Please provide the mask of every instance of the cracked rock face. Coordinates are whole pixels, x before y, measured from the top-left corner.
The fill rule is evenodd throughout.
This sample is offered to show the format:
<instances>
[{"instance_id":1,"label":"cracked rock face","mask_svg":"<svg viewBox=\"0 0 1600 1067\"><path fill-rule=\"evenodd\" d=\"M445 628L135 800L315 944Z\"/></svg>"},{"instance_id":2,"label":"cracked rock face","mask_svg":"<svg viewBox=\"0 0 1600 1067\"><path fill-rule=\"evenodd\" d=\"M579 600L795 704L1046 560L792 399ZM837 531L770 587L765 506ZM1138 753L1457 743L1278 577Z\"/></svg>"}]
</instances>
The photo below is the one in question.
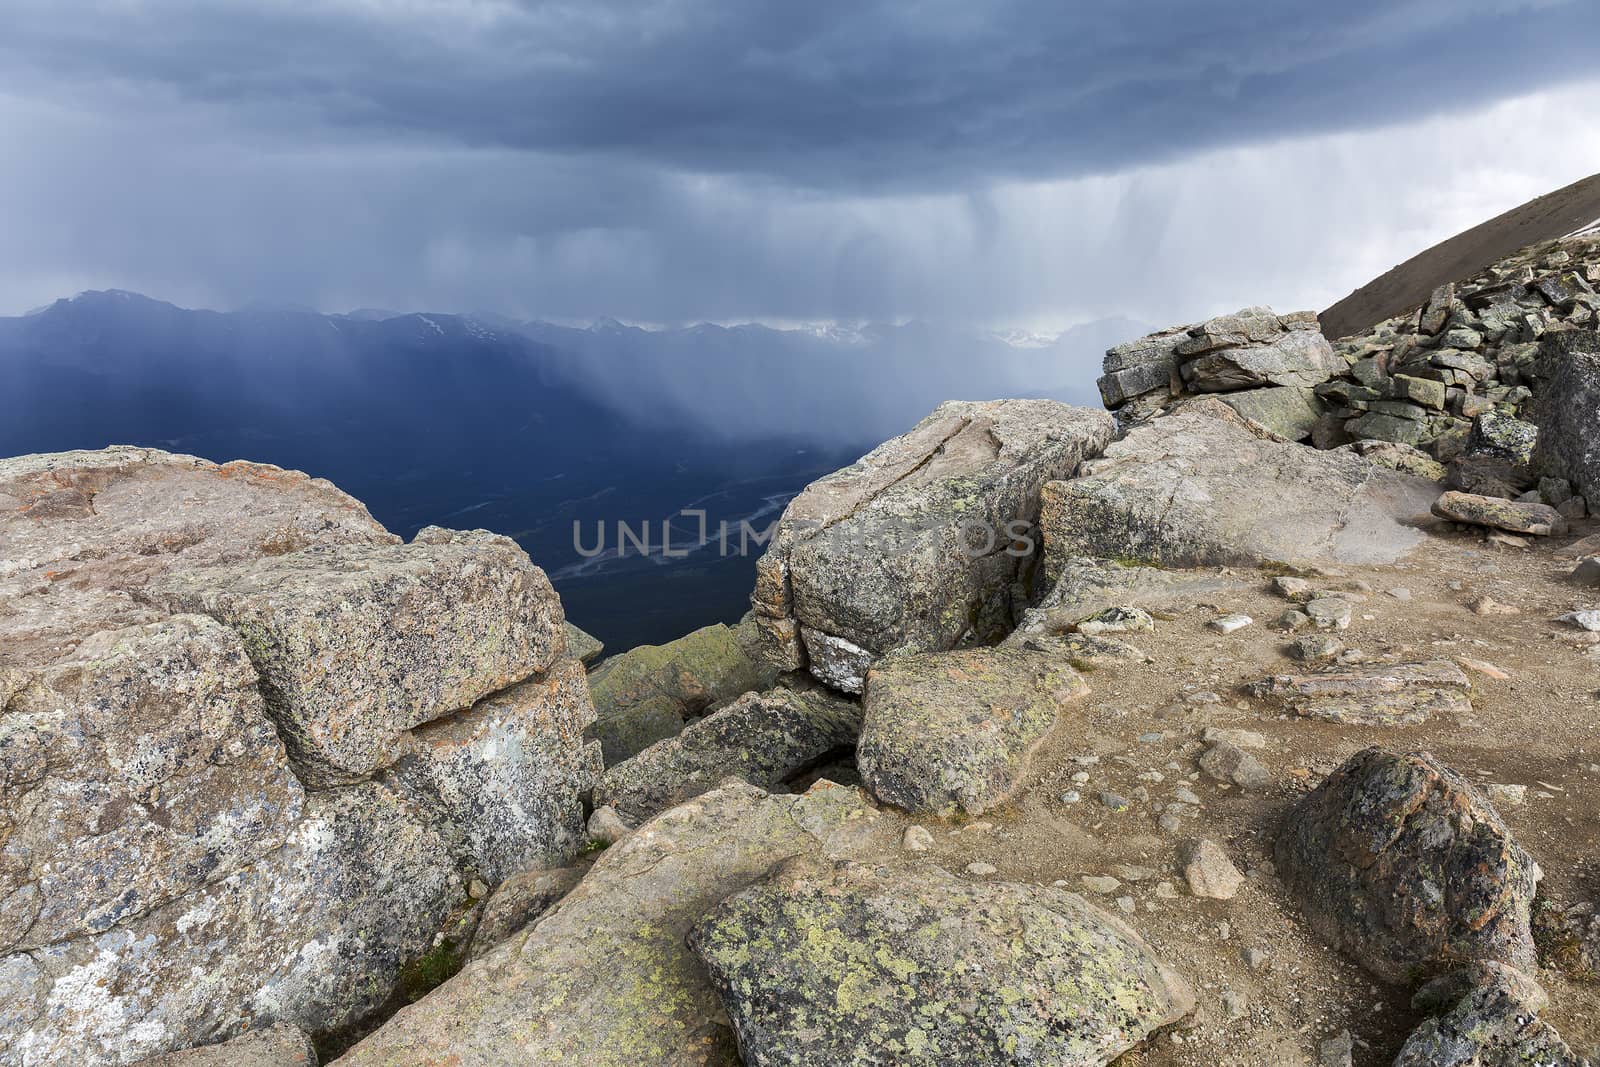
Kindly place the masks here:
<instances>
[{"instance_id":1,"label":"cracked rock face","mask_svg":"<svg viewBox=\"0 0 1600 1067\"><path fill-rule=\"evenodd\" d=\"M1375 563L1399 560L1425 537L1408 523L1425 521L1439 486L1376 466L1349 452L1323 452L1262 437L1216 400L1202 399L1175 413L1137 427L1106 449L1103 457L1085 463L1079 477L1046 485L1040 522L1046 549L1046 571L1052 578L1076 557L1127 558L1173 567L1263 563Z\"/></svg>"},{"instance_id":2,"label":"cracked rock face","mask_svg":"<svg viewBox=\"0 0 1600 1067\"><path fill-rule=\"evenodd\" d=\"M528 860L564 862L581 842L582 799L599 765L581 735L593 717L579 665L565 658L562 609L542 572L509 540L431 529L404 545L331 483L265 465L211 462L144 448L0 459L0 1033L0 1063L116 1063L221 1040L277 1020L314 1034L344 1029L380 1007L463 898L464 873L494 878Z\"/></svg>"},{"instance_id":3,"label":"cracked rock face","mask_svg":"<svg viewBox=\"0 0 1600 1067\"><path fill-rule=\"evenodd\" d=\"M580 884L534 926L500 944L422 1000L404 1009L340 1060L341 1067L376 1067L427 1062L468 1063L481 1067L519 1067L531 1063L568 1062L593 1067L733 1067L740 1062L724 1011L702 965L684 942L690 927L720 901L759 880L786 859L804 855L842 859L891 850L904 830L903 820L873 810L860 791L820 782L804 795L770 795L745 783L730 783L658 815L602 854Z\"/></svg>"},{"instance_id":4,"label":"cracked rock face","mask_svg":"<svg viewBox=\"0 0 1600 1067\"><path fill-rule=\"evenodd\" d=\"M745 1064L760 1067L824 1063L842 1065L1000 1063L1100 1067L1192 1010L1195 1001L1185 982L1164 966L1131 928L1066 890L1032 885L964 882L935 867L905 869L812 860L791 861L770 880L730 897L695 926L689 941L707 968L734 1025Z\"/></svg>"},{"instance_id":5,"label":"cracked rock face","mask_svg":"<svg viewBox=\"0 0 1600 1067\"><path fill-rule=\"evenodd\" d=\"M1019 648L983 648L915 656L902 655L886 658L869 674L857 763L867 787L879 800L915 814L979 814L1003 802L1020 786L1031 754L1069 703L1085 697L1090 689L1079 674L1058 655Z\"/></svg>"},{"instance_id":6,"label":"cracked rock face","mask_svg":"<svg viewBox=\"0 0 1600 1067\"><path fill-rule=\"evenodd\" d=\"M1468 964L1493 961L1531 972L1536 963L1529 912L1541 873L1485 798L1464 779L1426 754L1397 755L1372 747L1353 757L1296 806L1287 818L1276 845L1277 870L1301 905L1312 930L1383 980L1404 984Z\"/></svg>"},{"instance_id":7,"label":"cracked rock face","mask_svg":"<svg viewBox=\"0 0 1600 1067\"><path fill-rule=\"evenodd\" d=\"M1050 480L1072 476L1083 458L1097 453L1113 435L1111 416L1040 399L944 404L909 433L879 446L852 466L812 483L787 508L767 552L760 561L753 602L768 661L786 670L812 664L813 674L837 688L859 692L869 662L892 650L942 651L970 641L997 639L1009 629L1028 596L1017 581L1030 575L1036 562L1034 532L1040 489Z\"/></svg>"}]
</instances>

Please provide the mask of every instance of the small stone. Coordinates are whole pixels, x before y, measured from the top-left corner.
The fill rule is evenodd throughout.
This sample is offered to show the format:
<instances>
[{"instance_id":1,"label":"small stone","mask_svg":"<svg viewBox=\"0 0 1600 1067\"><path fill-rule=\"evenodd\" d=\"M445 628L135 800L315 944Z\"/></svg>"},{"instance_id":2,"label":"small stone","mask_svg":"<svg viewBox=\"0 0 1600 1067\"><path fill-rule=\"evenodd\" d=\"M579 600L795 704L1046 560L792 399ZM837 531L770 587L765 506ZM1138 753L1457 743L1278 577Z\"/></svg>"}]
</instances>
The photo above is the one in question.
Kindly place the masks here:
<instances>
[{"instance_id":1,"label":"small stone","mask_svg":"<svg viewBox=\"0 0 1600 1067\"><path fill-rule=\"evenodd\" d=\"M1600 585L1600 557L1591 556L1581 559L1570 574L1570 579L1577 583L1592 586Z\"/></svg>"},{"instance_id":2,"label":"small stone","mask_svg":"<svg viewBox=\"0 0 1600 1067\"><path fill-rule=\"evenodd\" d=\"M1162 814L1157 821L1158 828L1163 832L1169 834L1176 834L1182 830L1182 822L1179 816L1170 812Z\"/></svg>"},{"instance_id":3,"label":"small stone","mask_svg":"<svg viewBox=\"0 0 1600 1067\"><path fill-rule=\"evenodd\" d=\"M1301 662L1316 663L1331 660L1345 650L1344 643L1328 635L1309 635L1298 639L1289 646L1289 657Z\"/></svg>"},{"instance_id":4,"label":"small stone","mask_svg":"<svg viewBox=\"0 0 1600 1067\"><path fill-rule=\"evenodd\" d=\"M1165 899L1176 899L1179 895L1173 882L1167 880L1163 880L1156 885L1155 894L1158 898Z\"/></svg>"},{"instance_id":5,"label":"small stone","mask_svg":"<svg viewBox=\"0 0 1600 1067\"><path fill-rule=\"evenodd\" d=\"M1183 872L1192 895L1200 898L1226 900L1234 898L1245 878L1220 847L1208 839L1203 839L1190 846L1184 861Z\"/></svg>"},{"instance_id":6,"label":"small stone","mask_svg":"<svg viewBox=\"0 0 1600 1067\"><path fill-rule=\"evenodd\" d=\"M1346 1030L1321 1042L1319 1048L1318 1067L1352 1067L1354 1046L1352 1035Z\"/></svg>"},{"instance_id":7,"label":"small stone","mask_svg":"<svg viewBox=\"0 0 1600 1067\"><path fill-rule=\"evenodd\" d=\"M1208 623L1208 628L1223 634L1230 634L1251 625L1253 620L1250 616L1239 614L1228 614L1212 620Z\"/></svg>"},{"instance_id":8,"label":"small stone","mask_svg":"<svg viewBox=\"0 0 1600 1067\"><path fill-rule=\"evenodd\" d=\"M1468 607L1475 614L1481 616L1507 616L1520 614L1520 609L1514 606L1501 603L1486 595L1482 595L1469 602Z\"/></svg>"},{"instance_id":9,"label":"small stone","mask_svg":"<svg viewBox=\"0 0 1600 1067\"><path fill-rule=\"evenodd\" d=\"M1086 772L1075 772L1070 779L1076 784L1084 784L1090 781L1090 775Z\"/></svg>"},{"instance_id":10,"label":"small stone","mask_svg":"<svg viewBox=\"0 0 1600 1067\"><path fill-rule=\"evenodd\" d=\"M1489 662L1467 657L1458 656L1455 661L1466 669L1495 680L1509 680L1511 676L1508 672Z\"/></svg>"},{"instance_id":11,"label":"small stone","mask_svg":"<svg viewBox=\"0 0 1600 1067\"><path fill-rule=\"evenodd\" d=\"M627 836L632 831L614 807L605 806L595 810L588 819L587 828L590 837L594 840L613 845Z\"/></svg>"},{"instance_id":12,"label":"small stone","mask_svg":"<svg viewBox=\"0 0 1600 1067\"><path fill-rule=\"evenodd\" d=\"M1332 629L1343 630L1349 627L1352 615L1352 609L1348 600L1336 597L1324 597L1308 602L1303 610L1316 628L1324 630Z\"/></svg>"},{"instance_id":13,"label":"small stone","mask_svg":"<svg viewBox=\"0 0 1600 1067\"><path fill-rule=\"evenodd\" d=\"M468 894L471 899L476 900L480 900L484 899L489 895L490 891L489 887L481 880L475 878L469 883L468 890Z\"/></svg>"},{"instance_id":14,"label":"small stone","mask_svg":"<svg viewBox=\"0 0 1600 1067\"><path fill-rule=\"evenodd\" d=\"M1225 1016L1228 1021L1235 1021L1245 1017L1248 1013L1248 999L1244 994L1229 990L1223 993L1221 1000Z\"/></svg>"},{"instance_id":15,"label":"small stone","mask_svg":"<svg viewBox=\"0 0 1600 1067\"><path fill-rule=\"evenodd\" d=\"M1254 757L1228 742L1219 742L1211 747L1198 761L1202 771L1213 780L1239 786L1247 791L1258 791L1271 785L1271 776L1264 766Z\"/></svg>"},{"instance_id":16,"label":"small stone","mask_svg":"<svg viewBox=\"0 0 1600 1067\"><path fill-rule=\"evenodd\" d=\"M1100 895L1110 895L1121 888L1121 883L1117 878L1106 876L1083 876L1082 881L1085 888L1091 892Z\"/></svg>"},{"instance_id":17,"label":"small stone","mask_svg":"<svg viewBox=\"0 0 1600 1067\"><path fill-rule=\"evenodd\" d=\"M902 837L902 846L905 850L915 852L923 852L931 848L934 842L933 836L929 830L921 826L909 826Z\"/></svg>"},{"instance_id":18,"label":"small stone","mask_svg":"<svg viewBox=\"0 0 1600 1067\"><path fill-rule=\"evenodd\" d=\"M1241 729L1214 727L1208 727L1203 734L1203 740L1209 744L1227 743L1242 749L1263 750L1267 745L1267 739L1259 733Z\"/></svg>"},{"instance_id":19,"label":"small stone","mask_svg":"<svg viewBox=\"0 0 1600 1067\"><path fill-rule=\"evenodd\" d=\"M968 874L977 877L987 877L996 874L998 869L994 866L986 862L978 861L967 865L965 869Z\"/></svg>"},{"instance_id":20,"label":"small stone","mask_svg":"<svg viewBox=\"0 0 1600 1067\"><path fill-rule=\"evenodd\" d=\"M1600 632L1600 609L1588 609L1573 612L1560 616L1557 621L1566 623L1589 632Z\"/></svg>"},{"instance_id":21,"label":"small stone","mask_svg":"<svg viewBox=\"0 0 1600 1067\"><path fill-rule=\"evenodd\" d=\"M1128 810L1131 806L1131 802L1127 798L1112 792L1102 792L1099 797L1100 803L1110 810L1119 812Z\"/></svg>"},{"instance_id":22,"label":"small stone","mask_svg":"<svg viewBox=\"0 0 1600 1067\"><path fill-rule=\"evenodd\" d=\"M1398 601L1407 602L1412 599L1412 593L1410 589L1405 587L1396 587L1388 590L1387 592L1389 596Z\"/></svg>"},{"instance_id":23,"label":"small stone","mask_svg":"<svg viewBox=\"0 0 1600 1067\"><path fill-rule=\"evenodd\" d=\"M1272 587L1277 593L1287 599L1297 603L1304 603L1313 598L1313 587L1311 582L1304 578L1289 576L1279 576L1273 580Z\"/></svg>"},{"instance_id":24,"label":"small stone","mask_svg":"<svg viewBox=\"0 0 1600 1067\"><path fill-rule=\"evenodd\" d=\"M1140 773L1137 777L1139 781L1155 784L1159 784L1165 780L1165 776L1159 772L1153 770Z\"/></svg>"},{"instance_id":25,"label":"small stone","mask_svg":"<svg viewBox=\"0 0 1600 1067\"><path fill-rule=\"evenodd\" d=\"M1484 786L1484 792L1491 802L1498 807L1520 807L1525 803L1528 789L1527 785L1490 783Z\"/></svg>"},{"instance_id":26,"label":"small stone","mask_svg":"<svg viewBox=\"0 0 1600 1067\"><path fill-rule=\"evenodd\" d=\"M1251 947L1243 951L1242 957L1248 968L1253 971L1260 971L1266 968L1270 962L1270 954L1266 949L1258 947Z\"/></svg>"},{"instance_id":27,"label":"small stone","mask_svg":"<svg viewBox=\"0 0 1600 1067\"><path fill-rule=\"evenodd\" d=\"M1135 913L1137 908L1135 898L1125 895L1117 898L1116 903L1119 909L1126 914L1131 915Z\"/></svg>"},{"instance_id":28,"label":"small stone","mask_svg":"<svg viewBox=\"0 0 1600 1067\"><path fill-rule=\"evenodd\" d=\"M1172 791L1174 799L1181 803L1197 806L1202 804L1201 798L1191 789L1185 785L1180 785Z\"/></svg>"},{"instance_id":29,"label":"small stone","mask_svg":"<svg viewBox=\"0 0 1600 1067\"><path fill-rule=\"evenodd\" d=\"M1079 633L1092 636L1108 633L1154 631L1154 618L1147 612L1137 607L1112 607L1103 610L1080 622L1076 628Z\"/></svg>"},{"instance_id":30,"label":"small stone","mask_svg":"<svg viewBox=\"0 0 1600 1067\"><path fill-rule=\"evenodd\" d=\"M1060 795L1059 799L1063 804L1072 805L1081 802L1081 794L1076 790L1069 790Z\"/></svg>"},{"instance_id":31,"label":"small stone","mask_svg":"<svg viewBox=\"0 0 1600 1067\"><path fill-rule=\"evenodd\" d=\"M1293 632L1303 629L1311 624L1310 616L1298 609L1288 609L1279 615L1273 624L1275 628L1282 631Z\"/></svg>"}]
</instances>

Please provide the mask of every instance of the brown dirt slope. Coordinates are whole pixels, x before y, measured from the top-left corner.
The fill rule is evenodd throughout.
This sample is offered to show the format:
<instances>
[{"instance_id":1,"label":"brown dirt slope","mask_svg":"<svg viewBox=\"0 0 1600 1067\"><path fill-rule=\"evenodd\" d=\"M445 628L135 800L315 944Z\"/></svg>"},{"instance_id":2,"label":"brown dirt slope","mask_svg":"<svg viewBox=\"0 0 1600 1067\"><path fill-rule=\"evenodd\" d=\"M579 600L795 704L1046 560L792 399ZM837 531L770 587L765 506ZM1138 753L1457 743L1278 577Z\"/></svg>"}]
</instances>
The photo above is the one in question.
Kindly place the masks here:
<instances>
[{"instance_id":1,"label":"brown dirt slope","mask_svg":"<svg viewBox=\"0 0 1600 1067\"><path fill-rule=\"evenodd\" d=\"M1425 302L1434 287L1475 274L1494 262L1527 246L1564 236L1600 219L1600 173L1535 199L1445 241L1402 263L1328 308L1320 317L1325 335L1332 339L1362 333L1381 321L1407 311Z\"/></svg>"}]
</instances>

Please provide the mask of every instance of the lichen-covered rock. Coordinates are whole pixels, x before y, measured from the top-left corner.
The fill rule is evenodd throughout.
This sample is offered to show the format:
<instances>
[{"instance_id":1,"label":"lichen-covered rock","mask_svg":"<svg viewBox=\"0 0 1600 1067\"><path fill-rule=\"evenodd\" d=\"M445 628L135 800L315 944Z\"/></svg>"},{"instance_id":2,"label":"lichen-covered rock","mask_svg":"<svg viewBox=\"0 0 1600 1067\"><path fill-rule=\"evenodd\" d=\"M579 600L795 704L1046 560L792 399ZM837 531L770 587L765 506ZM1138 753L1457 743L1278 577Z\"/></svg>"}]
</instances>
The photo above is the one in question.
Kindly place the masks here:
<instances>
[{"instance_id":1,"label":"lichen-covered rock","mask_svg":"<svg viewBox=\"0 0 1600 1067\"><path fill-rule=\"evenodd\" d=\"M408 730L548 668L565 652L564 615L547 577L512 540L497 535L426 528L408 545L352 545L316 548L257 561L168 574L146 593L174 610L205 613L239 632L261 678L268 706L303 777L323 785L366 777L399 757Z\"/></svg>"},{"instance_id":2,"label":"lichen-covered rock","mask_svg":"<svg viewBox=\"0 0 1600 1067\"><path fill-rule=\"evenodd\" d=\"M1526 971L1535 965L1529 912L1540 872L1486 799L1461 777L1426 754L1397 755L1371 747L1345 763L1292 810L1278 838L1275 852L1278 872L1299 901L1313 930L1383 980L1399 983L1432 976L1466 964L1495 960Z\"/></svg>"},{"instance_id":3,"label":"lichen-covered rock","mask_svg":"<svg viewBox=\"0 0 1600 1067\"><path fill-rule=\"evenodd\" d=\"M1016 648L984 648L923 655L899 655L882 659L868 677L857 763L867 789L881 801L913 813L978 814L1004 802L1019 786L1034 748L1048 733L1067 704L1088 694L1088 685L1067 662L1053 655Z\"/></svg>"},{"instance_id":4,"label":"lichen-covered rock","mask_svg":"<svg viewBox=\"0 0 1600 1067\"><path fill-rule=\"evenodd\" d=\"M666 644L639 646L607 659L591 674L590 687L597 712L593 735L601 741L607 766L619 763L657 742L679 734L687 720L721 706L744 693L770 688L778 673L760 663L752 651L757 640L752 619L735 628L715 623Z\"/></svg>"},{"instance_id":5,"label":"lichen-covered rock","mask_svg":"<svg viewBox=\"0 0 1600 1067\"><path fill-rule=\"evenodd\" d=\"M821 691L800 692L782 688L763 693L748 693L722 709L692 723L678 736L664 740L606 771L595 789L594 804L611 806L630 822L642 820L712 789L730 776L764 788L779 784L837 754L853 748L860 732L861 710L858 704Z\"/></svg>"},{"instance_id":6,"label":"lichen-covered rock","mask_svg":"<svg viewBox=\"0 0 1600 1067\"><path fill-rule=\"evenodd\" d=\"M1530 464L1535 453L1538 429L1534 424L1490 410L1475 418L1466 445L1466 452L1493 456L1521 465Z\"/></svg>"},{"instance_id":7,"label":"lichen-covered rock","mask_svg":"<svg viewBox=\"0 0 1600 1067\"><path fill-rule=\"evenodd\" d=\"M577 660L564 659L547 672L480 701L471 708L421 726L410 734L408 753L390 771L391 780L452 844L452 851L480 878L492 885L521 870L566 862L585 842L583 796L591 790L601 770L599 746L583 737L594 716L583 667Z\"/></svg>"},{"instance_id":8,"label":"lichen-covered rock","mask_svg":"<svg viewBox=\"0 0 1600 1067\"><path fill-rule=\"evenodd\" d=\"M778 863L801 854L842 858L891 850L903 831L904 821L873 811L859 791L821 782L802 796L773 795L737 782L707 793L658 816L603 853L577 888L539 922L468 965L445 984L399 1013L338 1061L342 1067L380 1067L436 1062L475 1067L521 1067L525 1064L563 1062L595 1067L706 1067L740 1062L725 1015L705 972L683 941L691 926L720 901L763 877Z\"/></svg>"},{"instance_id":9,"label":"lichen-covered rock","mask_svg":"<svg viewBox=\"0 0 1600 1067\"><path fill-rule=\"evenodd\" d=\"M1043 399L944 404L907 434L879 446L855 464L813 483L790 503L758 568L753 604L758 615L771 620L793 620L797 627L761 626L762 634L786 644L767 653L774 662L807 663L806 651L834 638L873 658L895 650L942 651L970 641L997 639L1009 631L1028 594L1017 579L1031 573L1036 560L1033 533L1041 487L1049 480L1072 476L1082 459L1099 451L1114 433L1111 416Z\"/></svg>"},{"instance_id":10,"label":"lichen-covered rock","mask_svg":"<svg viewBox=\"0 0 1600 1067\"><path fill-rule=\"evenodd\" d=\"M534 922L575 888L586 872L585 868L573 866L546 870L531 869L512 875L500 884L486 902L473 934L467 955L469 961L483 957L496 946Z\"/></svg>"},{"instance_id":11,"label":"lichen-covered rock","mask_svg":"<svg viewBox=\"0 0 1600 1067\"><path fill-rule=\"evenodd\" d=\"M1248 693L1294 714L1344 724L1375 726L1419 725L1435 714L1469 714L1471 681L1457 665L1445 659L1415 663L1363 665L1302 675L1274 675L1248 686Z\"/></svg>"},{"instance_id":12,"label":"lichen-covered rock","mask_svg":"<svg viewBox=\"0 0 1600 1067\"><path fill-rule=\"evenodd\" d=\"M218 881L101 933L0 957L0 1030L11 1038L0 1050L0 1063L126 1063L140 1057L219 1040L265 1021L289 1022L310 1033L333 1031L365 1017L385 1002L407 963L423 955L464 889L443 841L420 824L395 795L374 782L313 795L285 847Z\"/></svg>"},{"instance_id":13,"label":"lichen-covered rock","mask_svg":"<svg viewBox=\"0 0 1600 1067\"><path fill-rule=\"evenodd\" d=\"M1242 416L1290 441L1301 441L1311 436L1314 427L1327 411L1326 406L1308 387L1276 386L1223 394L1219 398Z\"/></svg>"},{"instance_id":14,"label":"lichen-covered rock","mask_svg":"<svg viewBox=\"0 0 1600 1067\"><path fill-rule=\"evenodd\" d=\"M1406 523L1425 518L1438 486L1378 467L1357 456L1263 439L1220 403L1207 399L1138 427L1105 449L1105 457L1085 463L1079 477L1046 485L1040 522L1046 548L1046 570L1053 578L1073 557L1131 558L1168 566L1282 562L1390 562L1407 554L1425 535Z\"/></svg>"},{"instance_id":15,"label":"lichen-covered rock","mask_svg":"<svg viewBox=\"0 0 1600 1067\"><path fill-rule=\"evenodd\" d=\"M1572 1052L1556 1029L1538 1017L1546 1002L1542 991L1514 970L1492 966L1483 967L1478 982L1451 1004L1441 1005L1442 1013L1423 1022L1409 1037L1394 1062L1394 1067L1591 1067L1590 1061ZM1427 989L1418 995L1423 1000Z\"/></svg>"},{"instance_id":16,"label":"lichen-covered rock","mask_svg":"<svg viewBox=\"0 0 1600 1067\"><path fill-rule=\"evenodd\" d=\"M1459 522L1522 533L1546 536L1567 530L1566 520L1552 507L1541 503L1516 501L1455 491L1442 494L1433 505L1433 512L1440 517Z\"/></svg>"},{"instance_id":17,"label":"lichen-covered rock","mask_svg":"<svg viewBox=\"0 0 1600 1067\"><path fill-rule=\"evenodd\" d=\"M281 846L302 814L305 793L286 765L282 744L265 714L253 669L233 633L204 617L180 617L92 634L72 652L26 677L0 709L0 951L25 950L104 931L240 869Z\"/></svg>"},{"instance_id":18,"label":"lichen-covered rock","mask_svg":"<svg viewBox=\"0 0 1600 1067\"><path fill-rule=\"evenodd\" d=\"M1161 963L1133 930L1076 895L1054 887L961 881L934 867L902 868L798 860L785 865L771 880L732 896L694 927L690 942L707 967L735 1026L744 1062L752 1067L900 1064L1104 1065L1191 1010L1195 1002L1186 982Z\"/></svg>"},{"instance_id":19,"label":"lichen-covered rock","mask_svg":"<svg viewBox=\"0 0 1600 1067\"><path fill-rule=\"evenodd\" d=\"M136 1067L318 1067L318 1058L310 1040L304 1033L289 1025L277 1024L258 1030L254 1030L229 1041L209 1046L165 1054L141 1061Z\"/></svg>"}]
</instances>

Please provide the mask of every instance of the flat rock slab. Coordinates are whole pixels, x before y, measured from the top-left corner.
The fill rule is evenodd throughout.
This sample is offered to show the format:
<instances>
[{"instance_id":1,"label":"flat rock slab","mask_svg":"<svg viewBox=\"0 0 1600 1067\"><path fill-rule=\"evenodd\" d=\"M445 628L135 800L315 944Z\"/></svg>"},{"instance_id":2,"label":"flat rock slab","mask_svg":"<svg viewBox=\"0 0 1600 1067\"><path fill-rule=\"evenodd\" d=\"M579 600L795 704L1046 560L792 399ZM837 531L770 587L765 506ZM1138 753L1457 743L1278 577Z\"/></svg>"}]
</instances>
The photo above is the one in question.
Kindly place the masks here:
<instances>
[{"instance_id":1,"label":"flat rock slab","mask_svg":"<svg viewBox=\"0 0 1600 1067\"><path fill-rule=\"evenodd\" d=\"M1204 400L1135 428L1107 448L1103 458L1085 463L1079 477L1046 485L1040 522L1046 549L1046 571L1053 578L1064 571L1068 560L1085 557L1130 559L1171 567L1276 563L1389 563L1404 556L1423 540L1423 533L1407 523L1429 522L1428 508L1440 490L1434 483L1380 468L1351 453L1322 451L1260 437L1217 400Z\"/></svg>"},{"instance_id":2,"label":"flat rock slab","mask_svg":"<svg viewBox=\"0 0 1600 1067\"><path fill-rule=\"evenodd\" d=\"M1219 594L1244 588L1240 579L1202 570L1176 571L1120 563L1112 559L1060 558L1054 560L1053 584L1037 604L1027 610L1015 631L1004 642L1010 645L1036 636L1061 636L1073 631L1081 622L1109 608L1132 607L1147 610L1183 610Z\"/></svg>"},{"instance_id":3,"label":"flat rock slab","mask_svg":"<svg viewBox=\"0 0 1600 1067\"><path fill-rule=\"evenodd\" d=\"M664 644L639 646L608 658L591 673L590 686L596 710L595 736L602 744L607 765L616 764L681 731L687 720L718 708L747 692L768 689L775 683L777 672L763 665L754 654L758 639L752 619L735 628L716 623Z\"/></svg>"},{"instance_id":4,"label":"flat rock slab","mask_svg":"<svg viewBox=\"0 0 1600 1067\"><path fill-rule=\"evenodd\" d=\"M1456 491L1443 493L1434 503L1432 509L1437 516L1455 521L1520 533L1545 536L1566 532L1567 522L1556 509L1545 504L1517 501Z\"/></svg>"},{"instance_id":5,"label":"flat rock slab","mask_svg":"<svg viewBox=\"0 0 1600 1067\"><path fill-rule=\"evenodd\" d=\"M1017 648L984 648L925 655L899 655L882 660L869 675L863 705L864 718L856 758L866 788L881 801L912 813L979 814L1005 801L1021 783L1034 747L1050 732L1066 705L1087 695L1089 688L1080 675L1059 656Z\"/></svg>"},{"instance_id":6,"label":"flat rock slab","mask_svg":"<svg viewBox=\"0 0 1600 1067\"><path fill-rule=\"evenodd\" d=\"M774 786L824 761L833 754L854 748L861 726L860 704L822 692L799 692L780 688L762 694L748 693L722 709L692 723L676 737L658 743L606 771L595 789L595 806L610 805L630 820L642 820L712 789L728 777L738 777L760 787Z\"/></svg>"},{"instance_id":7,"label":"flat rock slab","mask_svg":"<svg viewBox=\"0 0 1600 1067\"><path fill-rule=\"evenodd\" d=\"M429 527L407 545L361 545L311 549L291 555L166 575L146 592L172 610L205 613L239 632L261 676L268 705L303 776L322 785L363 777L393 761L408 730L549 668L565 651L564 614L548 579L511 539L484 532L458 532Z\"/></svg>"},{"instance_id":8,"label":"flat rock slab","mask_svg":"<svg viewBox=\"0 0 1600 1067\"><path fill-rule=\"evenodd\" d=\"M702 965L684 943L691 926L721 901L762 878L782 861L805 854L841 859L892 850L904 829L904 821L874 811L860 792L820 782L803 796L774 795L734 782L664 812L603 853L576 889L535 925L506 941L392 1019L338 1061L341 1067L392 1067L397 1064L447 1063L461 1067L520 1067L532 1063L564 1062L594 1067L732 1067L740 1062L724 1011Z\"/></svg>"},{"instance_id":9,"label":"flat rock slab","mask_svg":"<svg viewBox=\"0 0 1600 1067\"><path fill-rule=\"evenodd\" d=\"M1470 714L1470 678L1454 663L1445 659L1415 663L1369 665L1297 675L1274 675L1248 686L1249 694L1297 715L1338 723L1373 726L1417 725L1436 714Z\"/></svg>"},{"instance_id":10,"label":"flat rock slab","mask_svg":"<svg viewBox=\"0 0 1600 1067\"><path fill-rule=\"evenodd\" d=\"M860 691L863 663L893 650L942 651L970 640L997 640L1010 630L1020 609L1015 579L1036 564L1034 530L1041 488L1051 480L1071 476L1085 457L1098 453L1115 431L1111 415L1041 399L944 404L907 434L880 445L855 464L809 485L787 508L767 552L760 561L753 602L770 661L790 670L812 663L813 674L837 688Z\"/></svg>"},{"instance_id":11,"label":"flat rock slab","mask_svg":"<svg viewBox=\"0 0 1600 1067\"><path fill-rule=\"evenodd\" d=\"M583 667L576 659L564 659L546 673L485 698L467 710L426 724L410 734L407 753L385 777L427 815L429 823L451 840L453 852L481 879L492 885L524 869L563 864L585 844L583 795L591 790L602 769L599 745L583 739L594 718Z\"/></svg>"},{"instance_id":12,"label":"flat rock slab","mask_svg":"<svg viewBox=\"0 0 1600 1067\"><path fill-rule=\"evenodd\" d=\"M1530 973L1536 965L1529 911L1541 873L1487 800L1461 777L1426 754L1399 755L1370 747L1346 762L1290 812L1275 844L1277 870L1317 934L1386 982L1409 983L1473 963L1493 960Z\"/></svg>"},{"instance_id":13,"label":"flat rock slab","mask_svg":"<svg viewBox=\"0 0 1600 1067\"><path fill-rule=\"evenodd\" d=\"M962 881L934 867L901 869L853 864L823 864L812 860L789 863L773 879L731 897L695 926L690 942L708 969L737 1032L745 1063L753 1067L894 1064L1104 1065L1192 1010L1195 1001L1185 982L1160 962L1134 930L1072 893L1048 886Z\"/></svg>"},{"instance_id":14,"label":"flat rock slab","mask_svg":"<svg viewBox=\"0 0 1600 1067\"><path fill-rule=\"evenodd\" d=\"M310 1039L302 1032L291 1026L281 1024L248 1033L224 1043L166 1054L141 1061L136 1067L317 1067L318 1059Z\"/></svg>"}]
</instances>

